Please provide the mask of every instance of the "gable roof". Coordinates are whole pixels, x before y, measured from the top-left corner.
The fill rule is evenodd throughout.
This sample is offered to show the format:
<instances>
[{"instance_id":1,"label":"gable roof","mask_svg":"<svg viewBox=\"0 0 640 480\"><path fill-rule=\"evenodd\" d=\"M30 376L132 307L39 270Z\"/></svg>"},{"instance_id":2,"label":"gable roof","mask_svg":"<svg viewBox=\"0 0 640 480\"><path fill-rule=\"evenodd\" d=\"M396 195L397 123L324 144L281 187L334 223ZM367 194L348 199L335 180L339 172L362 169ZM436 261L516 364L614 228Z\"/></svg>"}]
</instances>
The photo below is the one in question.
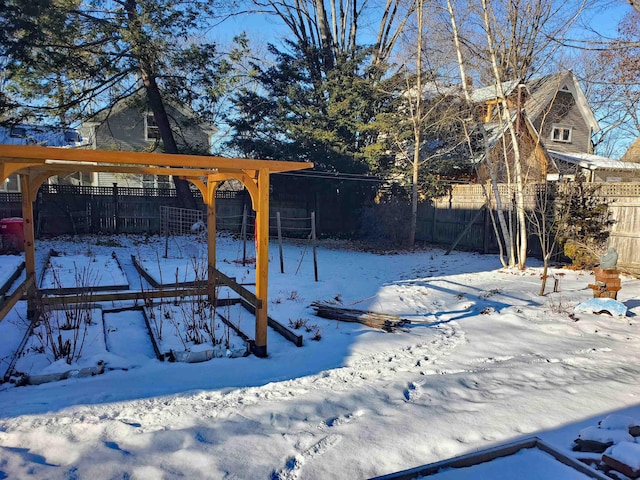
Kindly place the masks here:
<instances>
[{"instance_id":1,"label":"gable roof","mask_svg":"<svg viewBox=\"0 0 640 480\"><path fill-rule=\"evenodd\" d=\"M475 103L481 103L498 98L498 89L496 84L474 89L470 93L471 100ZM509 96L521 82L519 80L511 80L500 83L505 96Z\"/></svg>"},{"instance_id":2,"label":"gable roof","mask_svg":"<svg viewBox=\"0 0 640 480\"><path fill-rule=\"evenodd\" d=\"M529 92L529 96L525 104L525 110L528 116L533 120L537 119L550 104L552 103L558 92L565 91L572 94L579 109L586 123L590 126L594 133L601 130L579 83L572 71L568 70L567 71L532 79L526 83Z\"/></svg>"},{"instance_id":3,"label":"gable roof","mask_svg":"<svg viewBox=\"0 0 640 480\"><path fill-rule=\"evenodd\" d=\"M571 93L586 123L592 128L593 132L599 132L600 128L576 77L570 70L531 79L523 84L527 87L528 95L524 108L527 115L534 122L553 101L559 91L565 91ZM485 87L474 89L471 93L471 98L474 103L482 103L499 98L496 84ZM501 83L502 89L506 96L513 94L519 84L524 83L519 80L511 80Z\"/></svg>"},{"instance_id":4,"label":"gable roof","mask_svg":"<svg viewBox=\"0 0 640 480\"><path fill-rule=\"evenodd\" d=\"M623 162L627 162L640 163L640 137L638 137L629 147L622 157L621 159Z\"/></svg>"}]
</instances>

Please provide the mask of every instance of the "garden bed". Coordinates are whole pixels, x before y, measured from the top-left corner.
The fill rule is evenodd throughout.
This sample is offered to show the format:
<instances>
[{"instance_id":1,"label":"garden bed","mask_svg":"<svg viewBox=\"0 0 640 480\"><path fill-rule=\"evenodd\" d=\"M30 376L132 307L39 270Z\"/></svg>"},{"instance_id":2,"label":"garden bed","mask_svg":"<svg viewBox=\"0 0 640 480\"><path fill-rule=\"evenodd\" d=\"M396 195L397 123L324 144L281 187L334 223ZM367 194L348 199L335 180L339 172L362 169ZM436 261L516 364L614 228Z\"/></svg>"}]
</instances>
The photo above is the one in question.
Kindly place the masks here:
<instances>
[{"instance_id":1,"label":"garden bed","mask_svg":"<svg viewBox=\"0 0 640 480\"><path fill-rule=\"evenodd\" d=\"M250 351L250 342L247 335L238 334L234 328L220 318L220 314L225 315L226 319L232 322L233 316L229 316L230 309L245 310L239 306L213 306L203 297L194 297L183 299L167 299L161 302L155 302L151 305L147 304L144 310L155 347L161 359L192 363L206 361L213 358L246 356Z\"/></svg>"},{"instance_id":2,"label":"garden bed","mask_svg":"<svg viewBox=\"0 0 640 480\"><path fill-rule=\"evenodd\" d=\"M45 293L70 294L91 291L116 291L129 289L129 284L126 276L115 254L107 255L86 255L82 254L66 255L58 252L50 251L38 288Z\"/></svg>"},{"instance_id":3,"label":"garden bed","mask_svg":"<svg viewBox=\"0 0 640 480\"><path fill-rule=\"evenodd\" d=\"M206 282L208 275L208 263L206 258L173 258L139 259L132 255L132 262L138 271L152 286L156 288L178 286L195 286Z\"/></svg>"},{"instance_id":4,"label":"garden bed","mask_svg":"<svg viewBox=\"0 0 640 480\"><path fill-rule=\"evenodd\" d=\"M7 372L6 381L10 378L15 382L21 384L39 384L71 377L83 377L103 373L107 354L101 309L94 306L89 309L71 307L63 309L49 309L46 319L33 323L27 331L10 367Z\"/></svg>"},{"instance_id":5,"label":"garden bed","mask_svg":"<svg viewBox=\"0 0 640 480\"><path fill-rule=\"evenodd\" d=\"M0 263L2 267L0 270L0 299L7 293L24 268L25 264L22 256L12 255L0 255Z\"/></svg>"},{"instance_id":6,"label":"garden bed","mask_svg":"<svg viewBox=\"0 0 640 480\"><path fill-rule=\"evenodd\" d=\"M371 480L461 480L471 478L516 478L520 480L542 480L561 479L566 480L607 479L608 477L573 458L567 456L543 442L539 438L535 437L520 441L487 449L404 471L378 477Z\"/></svg>"},{"instance_id":7,"label":"garden bed","mask_svg":"<svg viewBox=\"0 0 640 480\"><path fill-rule=\"evenodd\" d=\"M74 377L86 377L117 369L126 370L139 366L156 357L142 307L103 311L100 306L92 305L83 311L82 307L68 305L63 308L49 310L48 318L33 325L27 331L6 374L5 381L12 381L19 384L39 384ZM75 324L76 328L71 328L69 318L80 318ZM70 351L66 351L64 346L68 339ZM85 330L84 322L90 318Z\"/></svg>"}]
</instances>

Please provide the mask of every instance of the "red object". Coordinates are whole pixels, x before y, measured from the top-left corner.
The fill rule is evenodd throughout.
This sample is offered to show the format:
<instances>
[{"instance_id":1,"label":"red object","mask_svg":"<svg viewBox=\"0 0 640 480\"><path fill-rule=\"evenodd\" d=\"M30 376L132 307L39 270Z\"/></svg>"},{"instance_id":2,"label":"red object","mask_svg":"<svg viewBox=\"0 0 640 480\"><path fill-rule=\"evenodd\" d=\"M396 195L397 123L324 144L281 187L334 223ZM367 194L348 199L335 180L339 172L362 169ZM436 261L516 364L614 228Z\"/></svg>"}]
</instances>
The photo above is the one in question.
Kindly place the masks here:
<instances>
[{"instance_id":1,"label":"red object","mask_svg":"<svg viewBox=\"0 0 640 480\"><path fill-rule=\"evenodd\" d=\"M5 218L0 220L0 233L2 240L3 249L10 251L24 251L24 223L23 218L15 217L13 218Z\"/></svg>"}]
</instances>

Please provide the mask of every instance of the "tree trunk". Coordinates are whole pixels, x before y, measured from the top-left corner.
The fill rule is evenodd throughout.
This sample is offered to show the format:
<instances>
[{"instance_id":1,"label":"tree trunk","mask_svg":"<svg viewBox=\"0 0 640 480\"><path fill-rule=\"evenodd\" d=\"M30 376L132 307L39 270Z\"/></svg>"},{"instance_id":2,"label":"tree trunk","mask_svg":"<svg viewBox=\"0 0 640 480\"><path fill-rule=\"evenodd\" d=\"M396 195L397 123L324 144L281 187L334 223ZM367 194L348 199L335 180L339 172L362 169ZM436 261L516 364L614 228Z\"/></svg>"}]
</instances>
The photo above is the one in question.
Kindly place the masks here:
<instances>
[{"instance_id":1,"label":"tree trunk","mask_svg":"<svg viewBox=\"0 0 640 480\"><path fill-rule=\"evenodd\" d=\"M482 0L483 16L487 40L498 97L501 101L504 119L507 123L510 134L513 151L514 172L516 191L516 215L518 227L517 258L517 265L520 269L524 269L526 264L527 250L527 231L524 195L524 179L522 169L520 147L515 125L502 85L502 79L499 71L496 53L494 47L495 41L490 24L488 8L486 0Z\"/></svg>"},{"instance_id":2,"label":"tree trunk","mask_svg":"<svg viewBox=\"0 0 640 480\"><path fill-rule=\"evenodd\" d=\"M477 114L472 102L467 81L465 65L463 61L461 44L456 19L451 0L447 0L447 8L449 13L452 26L453 38L456 50L458 65L460 71L461 83L467 104L472 107L473 114L475 122L481 133L485 159L490 178L496 204L496 213L498 218L498 222L505 246L511 249L512 241L512 237L506 222L504 212L502 201L498 187L498 181L492 159L488 136L481 119L477 119ZM503 266L507 265L502 253L504 249L500 248L501 253L500 260ZM499 236L496 241L501 242Z\"/></svg>"},{"instance_id":3,"label":"tree trunk","mask_svg":"<svg viewBox=\"0 0 640 480\"><path fill-rule=\"evenodd\" d=\"M414 132L414 147L412 167L412 187L410 228L408 241L409 246L413 247L415 243L417 224L418 196L419 171L420 157L420 150L422 139L422 78L421 74L422 62L422 45L423 23L423 0L416 0L416 19L417 23L416 56L416 81L415 86L416 90L415 105L411 110L412 114L412 121Z\"/></svg>"},{"instance_id":4,"label":"tree trunk","mask_svg":"<svg viewBox=\"0 0 640 480\"><path fill-rule=\"evenodd\" d=\"M178 148L170 126L169 120L157 82L155 72L152 63L145 52L144 44L145 38L136 8L136 0L127 0L125 6L134 43L134 54L137 58L142 82L146 92L148 101L160 134L165 152L171 154L179 154ZM174 183L179 206L183 208L197 209L197 205L191 191L188 182L173 175Z\"/></svg>"}]
</instances>

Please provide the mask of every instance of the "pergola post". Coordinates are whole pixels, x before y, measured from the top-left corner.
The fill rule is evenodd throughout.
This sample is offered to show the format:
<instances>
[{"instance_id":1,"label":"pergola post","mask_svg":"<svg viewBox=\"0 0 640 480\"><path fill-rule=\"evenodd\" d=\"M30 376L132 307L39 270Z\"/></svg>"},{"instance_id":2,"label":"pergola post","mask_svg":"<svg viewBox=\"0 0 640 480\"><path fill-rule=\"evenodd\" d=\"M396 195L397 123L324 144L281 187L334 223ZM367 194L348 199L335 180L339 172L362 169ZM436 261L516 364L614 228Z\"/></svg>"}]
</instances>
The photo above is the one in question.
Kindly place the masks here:
<instances>
[{"instance_id":1,"label":"pergola post","mask_svg":"<svg viewBox=\"0 0 640 480\"><path fill-rule=\"evenodd\" d=\"M261 357L267 357L267 337L268 315L267 309L268 299L268 270L269 220L269 171L266 169L260 169L258 175L258 208L256 212L256 227L257 241L256 264L256 295L259 302L256 306L256 314L255 355Z\"/></svg>"},{"instance_id":2,"label":"pergola post","mask_svg":"<svg viewBox=\"0 0 640 480\"><path fill-rule=\"evenodd\" d=\"M207 236L208 244L207 248L208 254L208 281L207 279L209 301L216 301L216 280L215 276L216 260L216 190L218 183L209 178L207 184L207 188L205 202L207 206Z\"/></svg>"},{"instance_id":3,"label":"pergola post","mask_svg":"<svg viewBox=\"0 0 640 480\"><path fill-rule=\"evenodd\" d=\"M20 179L22 199L23 230L24 238L25 265L26 275L28 279L31 275L35 279L36 272L35 263L35 243L33 205L31 182L28 174L21 174ZM33 321L35 316L34 291L35 288L33 284L29 289L27 300L27 316L28 320Z\"/></svg>"}]
</instances>

